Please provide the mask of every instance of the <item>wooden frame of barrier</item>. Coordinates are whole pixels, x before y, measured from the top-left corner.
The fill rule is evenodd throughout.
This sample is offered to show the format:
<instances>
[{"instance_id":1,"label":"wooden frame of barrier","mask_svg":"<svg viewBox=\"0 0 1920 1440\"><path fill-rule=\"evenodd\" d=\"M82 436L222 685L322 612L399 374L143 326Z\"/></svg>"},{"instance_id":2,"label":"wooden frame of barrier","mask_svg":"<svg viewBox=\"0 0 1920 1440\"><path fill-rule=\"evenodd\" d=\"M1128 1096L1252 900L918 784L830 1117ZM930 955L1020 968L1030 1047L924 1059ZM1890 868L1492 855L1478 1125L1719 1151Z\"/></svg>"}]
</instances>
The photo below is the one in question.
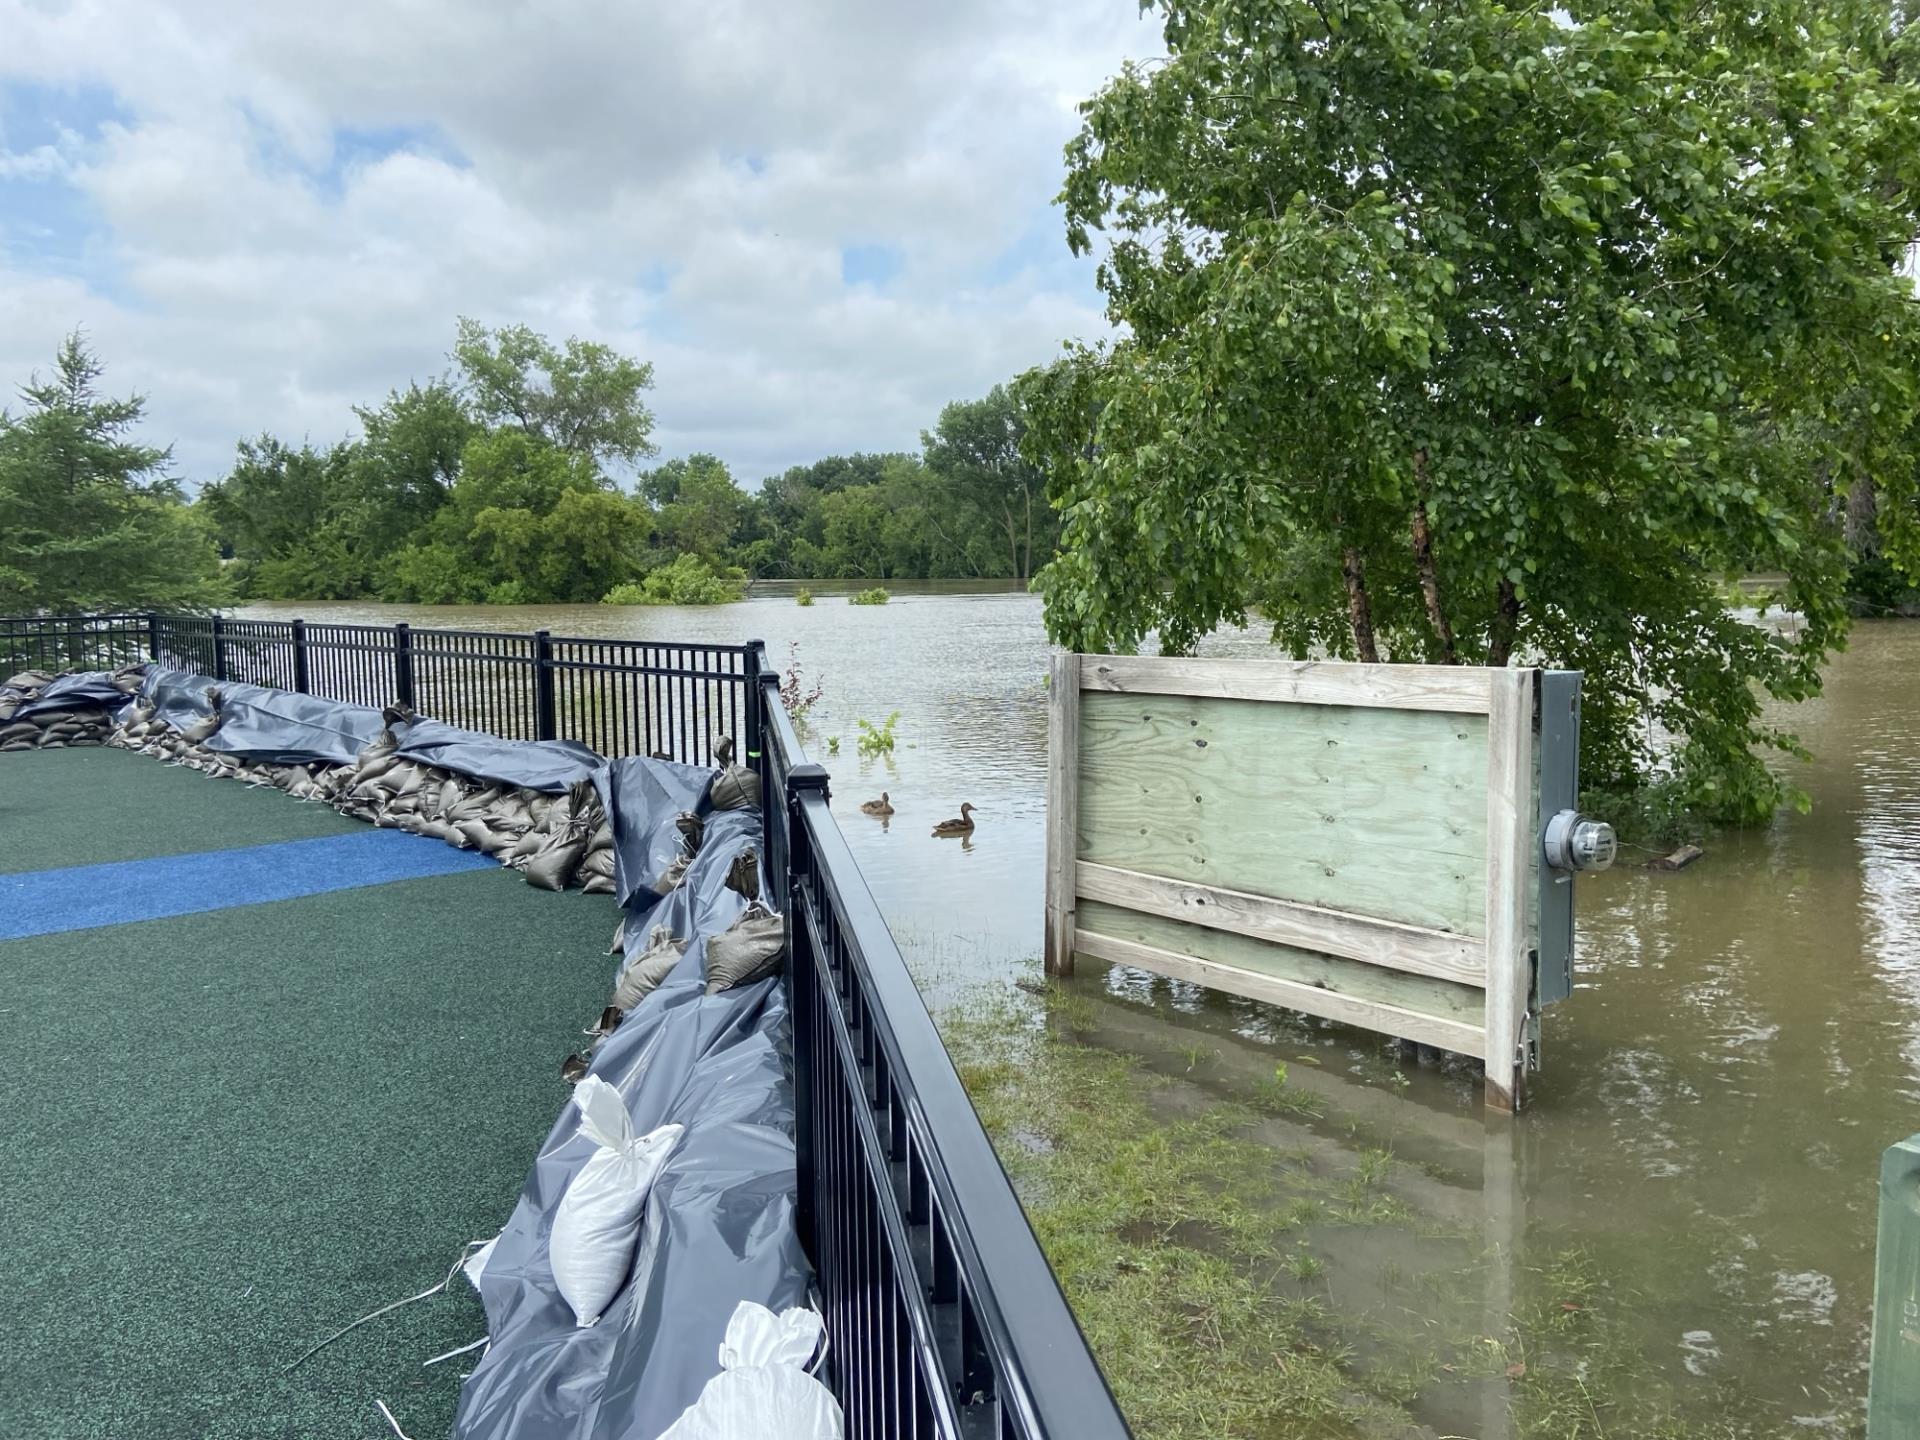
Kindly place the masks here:
<instances>
[{"instance_id":1,"label":"wooden frame of barrier","mask_svg":"<svg viewBox=\"0 0 1920 1440\"><path fill-rule=\"evenodd\" d=\"M1510 1111L1523 1102L1537 1015L1533 986L1537 876L1537 670L1062 654L1053 656L1050 701L1045 955L1049 974L1071 974L1076 953L1153 972L1483 1059L1488 1106Z\"/></svg>"}]
</instances>

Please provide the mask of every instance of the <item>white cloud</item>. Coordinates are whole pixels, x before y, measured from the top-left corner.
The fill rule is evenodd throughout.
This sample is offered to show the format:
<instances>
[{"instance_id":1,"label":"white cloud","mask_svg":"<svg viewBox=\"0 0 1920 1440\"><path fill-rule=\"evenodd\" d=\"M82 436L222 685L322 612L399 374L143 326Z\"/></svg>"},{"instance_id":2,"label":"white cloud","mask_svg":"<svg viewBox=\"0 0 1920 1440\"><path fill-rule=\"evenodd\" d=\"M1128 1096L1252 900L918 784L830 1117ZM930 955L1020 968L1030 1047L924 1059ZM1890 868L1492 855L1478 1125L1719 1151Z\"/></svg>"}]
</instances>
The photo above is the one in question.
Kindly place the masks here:
<instances>
[{"instance_id":1,"label":"white cloud","mask_svg":"<svg viewBox=\"0 0 1920 1440\"><path fill-rule=\"evenodd\" d=\"M1104 326L1088 267L1068 265L1052 200L1077 100L1159 37L1126 0L958 5L855 0L785 7L735 0L656 7L606 0L457 5L437 0L304 6L0 1L0 217L0 378L23 378L75 323L86 325L110 366L109 383L148 392L153 432L173 438L189 479L217 475L238 437L262 429L329 440L351 428L350 405L443 369L456 313L597 338L655 362L662 450L714 449L748 479L836 450L910 447L944 401L971 395ZM846 247L888 258L880 284L846 284L841 270Z\"/></svg>"}]
</instances>

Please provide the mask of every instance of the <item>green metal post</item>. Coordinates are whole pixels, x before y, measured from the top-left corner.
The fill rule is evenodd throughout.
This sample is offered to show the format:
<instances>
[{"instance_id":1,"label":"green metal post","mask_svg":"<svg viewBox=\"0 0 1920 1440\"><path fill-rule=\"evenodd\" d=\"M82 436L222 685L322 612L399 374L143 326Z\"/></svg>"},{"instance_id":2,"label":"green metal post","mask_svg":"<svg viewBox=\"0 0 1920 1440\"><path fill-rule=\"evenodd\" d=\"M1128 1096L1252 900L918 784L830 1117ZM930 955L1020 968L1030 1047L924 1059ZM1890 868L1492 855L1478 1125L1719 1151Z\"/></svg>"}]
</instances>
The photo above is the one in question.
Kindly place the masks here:
<instances>
[{"instance_id":1,"label":"green metal post","mask_svg":"<svg viewBox=\"0 0 1920 1440\"><path fill-rule=\"evenodd\" d=\"M1878 1233L1868 1412L1868 1440L1904 1440L1920 1434L1920 1134L1891 1146L1883 1155L1880 1180Z\"/></svg>"}]
</instances>

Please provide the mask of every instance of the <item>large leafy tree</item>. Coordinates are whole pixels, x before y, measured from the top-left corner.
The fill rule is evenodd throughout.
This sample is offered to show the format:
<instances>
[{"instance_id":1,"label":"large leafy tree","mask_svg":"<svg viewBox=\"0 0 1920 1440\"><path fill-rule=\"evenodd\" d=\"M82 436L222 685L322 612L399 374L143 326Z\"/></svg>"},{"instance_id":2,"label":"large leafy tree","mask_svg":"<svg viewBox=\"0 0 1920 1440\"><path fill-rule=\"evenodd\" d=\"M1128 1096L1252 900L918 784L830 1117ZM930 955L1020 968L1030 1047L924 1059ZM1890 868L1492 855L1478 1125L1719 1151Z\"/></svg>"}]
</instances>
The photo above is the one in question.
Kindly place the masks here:
<instances>
[{"instance_id":1,"label":"large leafy tree","mask_svg":"<svg viewBox=\"0 0 1920 1440\"><path fill-rule=\"evenodd\" d=\"M966 502L978 508L1003 539L1003 554L996 569L1024 582L1033 576L1036 555L1043 561L1052 554L1058 523L1046 500L1043 472L1020 452L1026 419L1005 386L996 386L984 397L976 401L951 403L943 408L933 431L921 435L926 467Z\"/></svg>"},{"instance_id":2,"label":"large leafy tree","mask_svg":"<svg viewBox=\"0 0 1920 1440\"><path fill-rule=\"evenodd\" d=\"M586 455L603 464L615 460L630 464L655 452L650 440L654 418L641 397L653 384L653 365L629 359L606 345L570 338L559 346L522 324L491 330L464 316L458 322L453 357L461 373L473 413L488 426L512 426L559 449Z\"/></svg>"},{"instance_id":3,"label":"large leafy tree","mask_svg":"<svg viewBox=\"0 0 1920 1440\"><path fill-rule=\"evenodd\" d=\"M19 391L24 407L19 416L0 411L0 611L36 613L204 609L227 596L213 541L184 502L178 484L167 472L169 450L140 443L132 437L145 409L142 397L105 398L99 389L102 365L77 332L62 343L50 378L34 378Z\"/></svg>"},{"instance_id":4,"label":"large leafy tree","mask_svg":"<svg viewBox=\"0 0 1920 1440\"><path fill-rule=\"evenodd\" d=\"M1029 456L1045 467L1065 522L1064 553L1043 575L1051 633L1080 648L1133 648L1152 631L1174 652L1258 603L1292 652L1493 665L1534 658L1588 672L1588 779L1618 785L1648 773L1656 727L1681 738L1673 763L1694 801L1729 819L1768 814L1782 792L1753 747L1796 748L1792 736L1761 721L1759 694L1796 699L1818 689L1820 660L1842 637L1845 554L1834 515L1857 476L1885 467L1886 439L1914 411L1912 285L1895 271L1915 227L1916 107L1908 37L1884 4L1777 0L1761 7L1666 0L1528 8L1474 0L1163 0L1165 63L1129 68L1085 105L1062 196L1075 249L1109 234L1099 280L1123 337L1022 378ZM1721 576L1743 566L1778 570L1803 623L1787 638L1739 620L1724 604Z\"/></svg>"}]
</instances>

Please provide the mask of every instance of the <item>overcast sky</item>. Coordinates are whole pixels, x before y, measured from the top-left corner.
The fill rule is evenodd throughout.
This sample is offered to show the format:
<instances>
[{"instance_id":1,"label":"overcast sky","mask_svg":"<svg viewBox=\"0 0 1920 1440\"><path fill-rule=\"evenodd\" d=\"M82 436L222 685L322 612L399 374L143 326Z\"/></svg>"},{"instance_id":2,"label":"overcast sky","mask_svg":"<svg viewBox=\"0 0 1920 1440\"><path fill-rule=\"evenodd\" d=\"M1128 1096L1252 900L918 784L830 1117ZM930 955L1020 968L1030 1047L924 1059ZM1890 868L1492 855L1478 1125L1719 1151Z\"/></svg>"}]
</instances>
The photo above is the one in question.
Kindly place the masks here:
<instances>
[{"instance_id":1,"label":"overcast sky","mask_svg":"<svg viewBox=\"0 0 1920 1440\"><path fill-rule=\"evenodd\" d=\"M599 339L656 364L657 437L664 456L711 449L747 481L827 453L912 447L946 400L973 397L1076 337L1105 333L1090 263L1071 259L1053 205L1077 104L1128 57L1158 53L1160 37L1129 0L804 0L793 2L592 0L258 4L0 0L0 383L10 393L78 324L107 361L109 389L149 395L149 439L174 443L178 473L194 484L225 471L236 439L261 430L325 443L352 431L351 406L444 370L456 315Z\"/></svg>"}]
</instances>

